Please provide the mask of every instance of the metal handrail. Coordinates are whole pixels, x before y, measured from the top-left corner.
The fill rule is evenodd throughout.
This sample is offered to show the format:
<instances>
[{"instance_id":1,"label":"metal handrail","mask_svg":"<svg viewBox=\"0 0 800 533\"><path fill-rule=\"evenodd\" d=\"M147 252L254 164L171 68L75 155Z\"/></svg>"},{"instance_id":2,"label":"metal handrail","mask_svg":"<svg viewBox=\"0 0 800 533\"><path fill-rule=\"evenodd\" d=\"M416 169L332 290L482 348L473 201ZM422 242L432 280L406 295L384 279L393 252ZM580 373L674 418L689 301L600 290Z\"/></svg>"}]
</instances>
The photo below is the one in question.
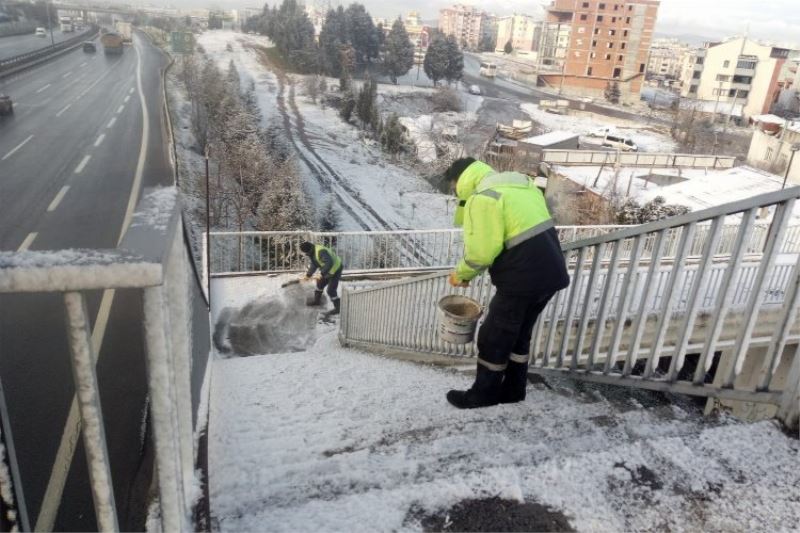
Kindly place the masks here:
<instances>
[{"instance_id":1,"label":"metal handrail","mask_svg":"<svg viewBox=\"0 0 800 533\"><path fill-rule=\"evenodd\" d=\"M572 281L569 287L555 296L540 317L533 334L530 372L573 376L580 379L721 398L780 404L779 417L791 425L798 421L796 396L800 393L800 356L786 346L800 346L800 324L796 318L800 297L800 250L793 246L787 251L789 223L800 191L798 187L561 245ZM361 289L344 290L340 336L342 343L377 351L406 351L456 357L475 356L476 345L456 346L440 341L436 329L436 301L453 290L447 284L445 272ZM487 305L494 291L486 274L476 279L463 293ZM723 230L735 215L737 222L728 255L718 256ZM766 207L771 211L762 239L752 240L757 216ZM722 355L713 383L706 383L706 375L721 351ZM699 254L689 261L700 229L705 231ZM765 346L763 360L751 347ZM758 371L743 373L745 361L750 358L749 367ZM673 248L670 265L666 264L667 248ZM698 356L689 367L687 352ZM678 378L691 370L692 379ZM774 378L789 376L784 385Z\"/></svg>"}]
</instances>

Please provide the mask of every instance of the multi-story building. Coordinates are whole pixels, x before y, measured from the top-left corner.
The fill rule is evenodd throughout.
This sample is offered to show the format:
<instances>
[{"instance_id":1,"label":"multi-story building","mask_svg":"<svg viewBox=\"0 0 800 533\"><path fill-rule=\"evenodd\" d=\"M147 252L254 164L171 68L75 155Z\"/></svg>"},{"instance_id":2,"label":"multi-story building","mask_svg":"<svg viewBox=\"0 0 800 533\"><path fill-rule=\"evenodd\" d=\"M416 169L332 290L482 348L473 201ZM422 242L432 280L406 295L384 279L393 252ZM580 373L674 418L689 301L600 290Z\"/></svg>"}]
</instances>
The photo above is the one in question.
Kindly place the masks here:
<instances>
[{"instance_id":1,"label":"multi-story building","mask_svg":"<svg viewBox=\"0 0 800 533\"><path fill-rule=\"evenodd\" d=\"M652 42L646 70L647 74L673 80L679 80L687 57L691 55L692 50L688 45L681 43L676 39L657 39Z\"/></svg>"},{"instance_id":2,"label":"multi-story building","mask_svg":"<svg viewBox=\"0 0 800 533\"><path fill-rule=\"evenodd\" d=\"M622 102L637 101L644 77L659 4L659 0L554 0L548 8L541 41L539 82L543 85L556 88L561 92L600 97L611 83L617 83L620 89Z\"/></svg>"},{"instance_id":3,"label":"multi-story building","mask_svg":"<svg viewBox=\"0 0 800 533\"><path fill-rule=\"evenodd\" d=\"M486 13L481 11L474 7L457 4L450 7L441 9L438 24L439 29L446 35L451 36L455 36L460 46L469 49L478 49L481 38L487 31L491 31L492 17Z\"/></svg>"},{"instance_id":4,"label":"multi-story building","mask_svg":"<svg viewBox=\"0 0 800 533\"><path fill-rule=\"evenodd\" d=\"M706 43L705 47L697 51L694 67L691 79L684 81L683 96L703 101L729 105L716 105L721 109L731 109L742 103L744 118L767 113L777 100L781 90L780 73L789 55L790 50L761 44L746 37L739 37L720 43Z\"/></svg>"},{"instance_id":5,"label":"multi-story building","mask_svg":"<svg viewBox=\"0 0 800 533\"><path fill-rule=\"evenodd\" d=\"M523 15L515 14L512 16L502 17L497 20L497 33L495 49L497 52L503 51L507 43L510 42L513 50L519 52L527 52L538 51L541 35L542 21L535 18L529 15Z\"/></svg>"},{"instance_id":6,"label":"multi-story building","mask_svg":"<svg viewBox=\"0 0 800 533\"><path fill-rule=\"evenodd\" d=\"M750 117L753 124L753 134L747 157L748 164L779 174L792 186L800 184L800 140L800 122L792 122L776 116L767 114Z\"/></svg>"}]
</instances>

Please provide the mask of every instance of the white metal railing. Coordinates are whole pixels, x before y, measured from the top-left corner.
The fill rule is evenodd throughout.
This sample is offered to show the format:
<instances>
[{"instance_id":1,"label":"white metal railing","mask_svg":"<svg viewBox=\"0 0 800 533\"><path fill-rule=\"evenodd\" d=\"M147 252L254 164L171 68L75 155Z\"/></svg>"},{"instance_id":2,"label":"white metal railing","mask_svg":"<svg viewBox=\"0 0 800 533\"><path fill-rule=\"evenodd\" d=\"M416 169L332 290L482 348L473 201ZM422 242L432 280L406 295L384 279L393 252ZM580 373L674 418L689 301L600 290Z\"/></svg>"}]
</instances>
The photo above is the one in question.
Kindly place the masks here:
<instances>
[{"instance_id":1,"label":"white metal railing","mask_svg":"<svg viewBox=\"0 0 800 533\"><path fill-rule=\"evenodd\" d=\"M781 419L796 426L800 357L788 344L800 346L800 331L795 317L800 299L800 273L797 250L786 252L790 216L800 189L795 188L562 245L572 281L568 288L556 295L542 314L533 333L530 371L543 374L564 374L581 379L697 395L777 404ZM391 350L430 353L461 357L476 355L475 345L457 346L440 341L436 332L436 303L443 296L454 291L447 284L447 273L441 273L343 293L340 338L344 344L380 351ZM758 225L755 220L760 208L774 206L774 216L756 250L748 249ZM494 291L486 274L476 280L463 293L487 305ZM765 346L763 360L750 364L758 367L757 383L743 383L742 371L746 359L754 353L750 346ZM716 255L726 231L726 216L739 215L728 255ZM706 376L718 351L727 354L714 383L706 383ZM773 380L783 358L794 357L783 387ZM697 234L706 233L698 256L690 258ZM687 361L687 352L700 356L693 368ZM665 261L669 244L676 242L671 262ZM644 262L646 243L652 243L648 260ZM691 379L678 379L690 370Z\"/></svg>"},{"instance_id":2,"label":"white metal railing","mask_svg":"<svg viewBox=\"0 0 800 533\"><path fill-rule=\"evenodd\" d=\"M671 167L725 169L732 168L737 160L735 156L714 155L635 152L599 151L583 150L543 150L541 159L542 163L565 165L616 165L618 159L620 165L631 167Z\"/></svg>"},{"instance_id":3,"label":"white metal railing","mask_svg":"<svg viewBox=\"0 0 800 533\"><path fill-rule=\"evenodd\" d=\"M91 291L125 289L141 290L143 297L142 327L144 332L147 369L149 408L152 422L162 531L186 531L192 529L190 498L196 484L193 476L195 461L191 380L192 357L191 272L189 253L184 238L175 187L145 194L120 248L107 250L65 250L54 252L0 252L0 293L62 293L67 319L66 327L81 430L88 466L88 472L98 527L103 531L119 530L113 484L96 365L98 355L92 342L92 323L87 311L86 295ZM126 249L126 243L144 244L148 251L136 252ZM33 524L26 515L19 518L23 529L32 529ZM12 479L14 485L21 486L21 479Z\"/></svg>"},{"instance_id":4,"label":"white metal railing","mask_svg":"<svg viewBox=\"0 0 800 533\"><path fill-rule=\"evenodd\" d=\"M463 256L463 240L461 229L444 229L440 230L351 232L211 232L211 276L238 273L267 273L297 271L305 269L307 260L299 250L299 244L305 240L332 246L342 258L349 272L369 271L436 270L453 266ZM562 244L605 234L630 227L619 225L595 225L591 226L558 226L557 230ZM748 253L761 253L770 227L767 220L755 223L747 248ZM730 255L735 242L738 223L730 222L724 225L715 255ZM710 223L698 225L689 254L690 258L699 257L709 233ZM800 225L793 225L787 230L782 249L785 253L800 252ZM675 257L679 240L679 230L671 230L667 236L665 258ZM655 235L650 235L644 245L644 257L649 257L655 242ZM620 251L622 258L630 256L630 243ZM610 260L610 250L605 250L603 259Z\"/></svg>"}]
</instances>

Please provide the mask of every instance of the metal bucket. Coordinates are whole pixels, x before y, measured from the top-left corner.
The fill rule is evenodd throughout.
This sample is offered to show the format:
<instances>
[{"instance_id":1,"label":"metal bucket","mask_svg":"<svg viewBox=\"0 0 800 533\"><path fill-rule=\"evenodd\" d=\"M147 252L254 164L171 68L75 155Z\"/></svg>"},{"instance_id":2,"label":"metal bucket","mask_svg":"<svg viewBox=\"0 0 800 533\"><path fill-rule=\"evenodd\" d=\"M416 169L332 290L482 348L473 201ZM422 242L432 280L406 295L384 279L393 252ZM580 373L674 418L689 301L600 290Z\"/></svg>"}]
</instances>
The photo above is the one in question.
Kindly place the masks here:
<instances>
[{"instance_id":1,"label":"metal bucket","mask_svg":"<svg viewBox=\"0 0 800 533\"><path fill-rule=\"evenodd\" d=\"M482 308L478 302L465 296L457 295L449 295L440 299L438 303L439 313L439 322L438 333L441 340L454 344L468 344L473 340L478 321L482 314Z\"/></svg>"}]
</instances>

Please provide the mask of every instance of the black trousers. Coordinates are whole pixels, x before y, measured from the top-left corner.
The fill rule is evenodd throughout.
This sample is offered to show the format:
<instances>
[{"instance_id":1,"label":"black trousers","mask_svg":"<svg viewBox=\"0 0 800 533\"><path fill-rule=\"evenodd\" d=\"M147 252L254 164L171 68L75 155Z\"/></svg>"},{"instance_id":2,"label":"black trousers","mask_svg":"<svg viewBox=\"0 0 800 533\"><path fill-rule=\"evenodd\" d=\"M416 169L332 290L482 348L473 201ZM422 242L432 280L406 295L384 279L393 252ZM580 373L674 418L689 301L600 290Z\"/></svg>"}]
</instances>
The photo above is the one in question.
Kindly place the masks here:
<instances>
[{"instance_id":1,"label":"black trousers","mask_svg":"<svg viewBox=\"0 0 800 533\"><path fill-rule=\"evenodd\" d=\"M488 314L479 331L477 343L480 358L490 363L501 365L505 365L508 361L511 354L526 355L530 352L530 345L532 333L537 319L555 293L539 294L518 294L504 293L498 291L490 302Z\"/></svg>"},{"instance_id":2,"label":"black trousers","mask_svg":"<svg viewBox=\"0 0 800 533\"><path fill-rule=\"evenodd\" d=\"M338 299L337 291L338 287L341 277L343 268L339 267L341 268L332 276L325 278L320 278L317 282L317 290L322 291L327 287L327 292L328 296L332 299Z\"/></svg>"}]
</instances>

